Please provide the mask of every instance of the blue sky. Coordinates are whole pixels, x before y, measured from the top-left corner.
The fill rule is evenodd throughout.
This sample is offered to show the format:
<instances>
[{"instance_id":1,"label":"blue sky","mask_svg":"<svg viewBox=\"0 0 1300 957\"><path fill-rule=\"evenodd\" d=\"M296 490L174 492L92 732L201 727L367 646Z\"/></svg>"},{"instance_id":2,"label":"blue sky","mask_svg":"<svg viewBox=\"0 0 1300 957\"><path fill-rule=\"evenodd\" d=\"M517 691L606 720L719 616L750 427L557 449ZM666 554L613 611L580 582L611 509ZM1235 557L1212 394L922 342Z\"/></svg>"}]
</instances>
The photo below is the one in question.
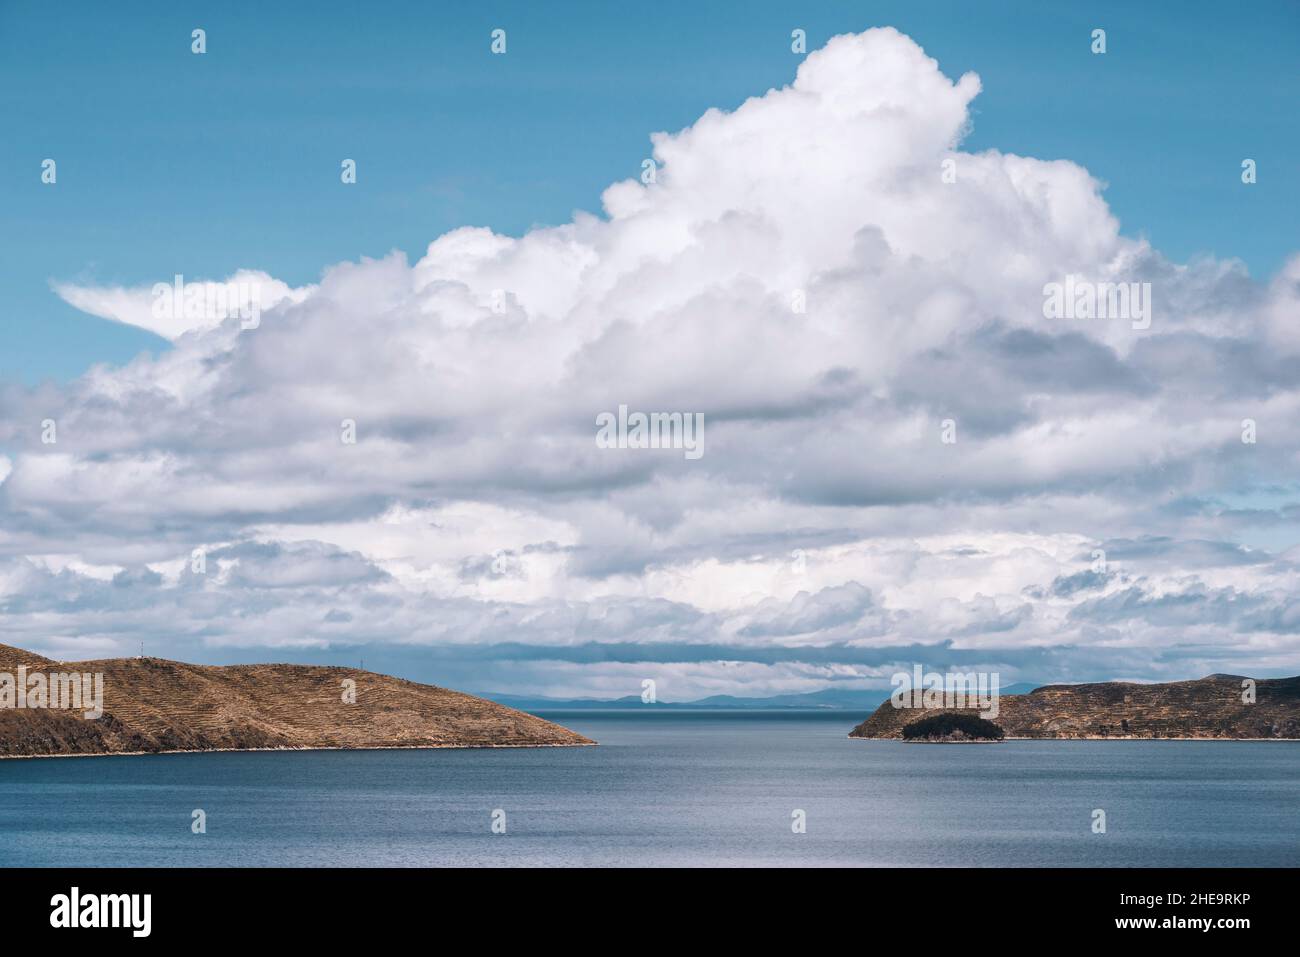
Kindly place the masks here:
<instances>
[{"instance_id":1,"label":"blue sky","mask_svg":"<svg viewBox=\"0 0 1300 957\"><path fill-rule=\"evenodd\" d=\"M435 236L467 223L518 236L532 225L566 222L574 209L598 211L601 189L638 171L652 130L680 130L711 106L727 108L793 78L790 29L805 28L810 51L836 33L892 24L918 41L951 77L974 68L984 80L966 147L1074 159L1110 185L1105 195L1127 235L1145 236L1176 261L1201 253L1241 258L1257 278L1274 273L1295 237L1295 210L1300 207L1300 132L1296 123L1300 4L1269 1L1231 12L1214 3L968 3L746 3L744 7L669 0L632 11L611 3L133 4L130 17L106 3L0 4L0 214L3 230L0 378L25 382L75 377L96 361L118 363L166 344L146 332L79 313L49 291L50 280L106 285L150 283L176 274L219 279L242 267L261 269L294 285L313 282L328 264L401 249L416 259ZM360 163L357 187L339 188L339 161L348 156ZM508 29L509 55L490 56L487 35L497 25ZM1238 167L1244 156L1259 162L1259 184L1243 188ZM1108 30L1108 53L1092 56L1087 35L1096 25ZM50 156L59 162L56 187L40 183L40 162ZM190 54L190 30L207 29L208 54Z\"/></svg>"},{"instance_id":2,"label":"blue sky","mask_svg":"<svg viewBox=\"0 0 1300 957\"><path fill-rule=\"evenodd\" d=\"M1209 3L932 3L611 4L0 5L0 216L6 237L0 274L0 622L5 640L63 660L150 651L185 660L352 660L472 690L621 698L654 677L663 700L887 686L893 670L958 665L1015 680L1184 679L1220 671L1264 676L1300 673L1300 280L1296 113L1299 6L1277 1L1230 13ZM219 280L256 269L263 321L246 329L223 309L154 324L150 286L173 277ZM703 457L601 442L592 424L619 408L704 417ZM1072 280L1150 288L1145 326L1124 315L1061 318L1044 309L1044 290ZM508 54L491 55L489 33L508 30ZM44 158L58 161L57 185L39 181ZM339 182L344 158L358 162L357 185ZM807 56L790 52L793 29L807 30ZM1258 183L1241 183L1242 159L1258 162ZM1092 29L1107 30L1107 53L1090 52ZM637 179L653 148L658 181ZM200 26L208 52L189 51Z\"/></svg>"}]
</instances>

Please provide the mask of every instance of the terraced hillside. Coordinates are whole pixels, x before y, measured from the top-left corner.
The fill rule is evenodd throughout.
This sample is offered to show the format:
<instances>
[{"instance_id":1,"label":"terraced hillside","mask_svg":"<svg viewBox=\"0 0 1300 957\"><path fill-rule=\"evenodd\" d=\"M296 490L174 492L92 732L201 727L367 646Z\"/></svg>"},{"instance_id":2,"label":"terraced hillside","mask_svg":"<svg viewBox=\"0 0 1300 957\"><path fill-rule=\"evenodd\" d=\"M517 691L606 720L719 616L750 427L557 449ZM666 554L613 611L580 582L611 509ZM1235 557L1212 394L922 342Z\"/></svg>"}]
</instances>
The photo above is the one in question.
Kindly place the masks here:
<instances>
[{"instance_id":1,"label":"terraced hillside","mask_svg":"<svg viewBox=\"0 0 1300 957\"><path fill-rule=\"evenodd\" d=\"M280 748L499 747L593 745L589 739L540 718L466 694L355 669L279 664L215 667L151 658L112 659L61 663L0 644L0 672L16 675L20 664L39 672L103 672L104 716L88 721L80 711L0 708L0 756L22 756ZM347 679L355 681L355 704L343 701Z\"/></svg>"},{"instance_id":2,"label":"terraced hillside","mask_svg":"<svg viewBox=\"0 0 1300 957\"><path fill-rule=\"evenodd\" d=\"M1044 686L1024 695L1001 696L998 715L992 719L1011 738L1140 738L1273 739L1300 738L1300 677L1256 680L1256 702L1242 702L1242 676L1214 675L1197 680L1159 684L1106 683ZM849 734L861 738L901 738L906 725L938 711L958 709L902 709L887 701Z\"/></svg>"}]
</instances>

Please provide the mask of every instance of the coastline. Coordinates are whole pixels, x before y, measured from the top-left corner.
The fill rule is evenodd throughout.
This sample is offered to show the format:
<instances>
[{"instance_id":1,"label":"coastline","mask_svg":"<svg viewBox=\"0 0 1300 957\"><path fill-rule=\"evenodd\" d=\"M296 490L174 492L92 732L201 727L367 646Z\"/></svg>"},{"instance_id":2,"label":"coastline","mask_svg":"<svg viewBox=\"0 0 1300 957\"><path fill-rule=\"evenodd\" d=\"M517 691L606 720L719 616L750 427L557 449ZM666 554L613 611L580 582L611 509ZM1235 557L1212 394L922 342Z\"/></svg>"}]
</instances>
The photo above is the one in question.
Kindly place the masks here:
<instances>
[{"instance_id":1,"label":"coastline","mask_svg":"<svg viewBox=\"0 0 1300 957\"><path fill-rule=\"evenodd\" d=\"M595 747L599 743L594 741L569 743L507 744L457 744L350 746L318 746L255 748L219 748L171 749L152 751L118 751L9 755L0 755L0 760L118 757L157 755L228 753L276 753L314 751L362 751L455 750L570 748Z\"/></svg>"},{"instance_id":2,"label":"coastline","mask_svg":"<svg viewBox=\"0 0 1300 957\"><path fill-rule=\"evenodd\" d=\"M1121 741L1215 742L1300 742L1300 738L1266 737L1162 737L1116 736L1085 735L1048 737L1044 736L1019 736L1007 735L1000 741L933 741L915 740L907 741L900 737L878 737L850 734L846 736L851 739L869 741L898 741L906 743L926 743L945 744L986 743L993 744L1008 741Z\"/></svg>"}]
</instances>

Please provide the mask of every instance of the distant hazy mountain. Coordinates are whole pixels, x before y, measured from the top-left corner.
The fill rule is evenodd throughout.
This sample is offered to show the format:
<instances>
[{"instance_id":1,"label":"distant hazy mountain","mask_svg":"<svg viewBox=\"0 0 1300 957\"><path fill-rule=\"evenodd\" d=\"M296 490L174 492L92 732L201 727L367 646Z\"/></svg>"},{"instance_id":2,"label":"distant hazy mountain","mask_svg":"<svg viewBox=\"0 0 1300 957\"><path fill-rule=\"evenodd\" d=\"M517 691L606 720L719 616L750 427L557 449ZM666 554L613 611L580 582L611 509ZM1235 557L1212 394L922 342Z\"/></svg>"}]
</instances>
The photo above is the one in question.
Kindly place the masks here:
<instances>
[{"instance_id":1,"label":"distant hazy mountain","mask_svg":"<svg viewBox=\"0 0 1300 957\"><path fill-rule=\"evenodd\" d=\"M890 697L890 690L864 690L829 689L817 692L760 697L740 697L728 695L717 695L686 702L658 702L653 705L643 703L638 694L615 699L565 699L485 693L477 696L514 708L530 711L597 709L632 709L636 708L728 710L745 709L805 709L871 712ZM1037 683L1021 682L1000 689L1001 694L1025 694L1041 686Z\"/></svg>"}]
</instances>

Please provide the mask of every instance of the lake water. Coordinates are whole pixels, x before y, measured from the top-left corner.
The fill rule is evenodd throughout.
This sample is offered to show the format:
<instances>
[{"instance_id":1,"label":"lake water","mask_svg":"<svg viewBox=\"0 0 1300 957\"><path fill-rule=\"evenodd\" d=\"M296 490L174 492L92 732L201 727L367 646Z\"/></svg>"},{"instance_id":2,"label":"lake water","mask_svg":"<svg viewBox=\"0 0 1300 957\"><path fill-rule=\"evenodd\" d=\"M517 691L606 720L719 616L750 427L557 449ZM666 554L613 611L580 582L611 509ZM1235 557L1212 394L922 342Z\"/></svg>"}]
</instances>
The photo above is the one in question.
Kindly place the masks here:
<instances>
[{"instance_id":1,"label":"lake water","mask_svg":"<svg viewBox=\"0 0 1300 957\"><path fill-rule=\"evenodd\" d=\"M600 747L579 749L238 753L0 761L0 866L355 865L645 865L1300 866L1300 742L1008 742L992 745L932 745L847 739L857 715L818 713L583 712L546 715L601 742ZM207 834L190 833L194 808L207 814ZM1106 812L1106 834L1092 833L1093 809ZM792 811L805 811L807 833L792 833ZM491 833L495 809L505 812L506 834Z\"/></svg>"}]
</instances>

